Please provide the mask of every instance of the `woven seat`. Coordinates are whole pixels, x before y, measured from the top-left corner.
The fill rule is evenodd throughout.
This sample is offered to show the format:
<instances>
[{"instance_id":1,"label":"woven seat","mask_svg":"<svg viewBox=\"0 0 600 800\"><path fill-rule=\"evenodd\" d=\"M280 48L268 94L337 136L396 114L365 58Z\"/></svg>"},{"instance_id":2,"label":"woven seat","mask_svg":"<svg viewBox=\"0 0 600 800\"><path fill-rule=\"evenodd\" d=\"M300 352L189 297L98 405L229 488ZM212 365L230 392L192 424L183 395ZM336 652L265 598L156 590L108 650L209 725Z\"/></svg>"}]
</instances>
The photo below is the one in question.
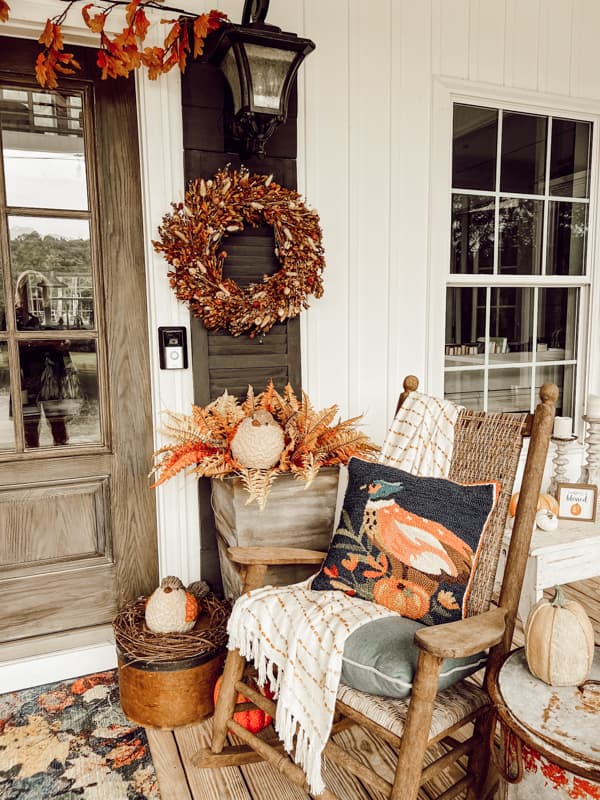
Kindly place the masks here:
<instances>
[{"instance_id":1,"label":"woven seat","mask_svg":"<svg viewBox=\"0 0 600 800\"><path fill-rule=\"evenodd\" d=\"M554 405L559 391L551 383L540 390L541 401L533 415L494 414L461 410L455 428L449 479L464 484L498 481L502 490L489 522L474 570L465 619L418 629L414 641L419 654L410 697L403 700L374 696L340 684L336 701L337 725L357 724L384 738L399 751L393 784L384 780L379 773L329 739L323 753L389 800L417 800L422 785L464 756L469 757L465 774L442 798L466 796L467 800L486 800L493 795L484 792L489 769L492 718L489 695L469 678L440 692L436 691L444 658L466 658L488 649L487 673L496 667L510 648L554 416ZM241 681L247 663L237 650L230 650L216 710L212 746L196 755L197 766L242 764L259 757L267 760L298 785L305 786L305 775L300 767L274 747L240 727L233 718L238 691L273 717L276 713L276 704ZM509 504L522 451L523 437L531 435L503 580L497 606L490 604ZM228 555L244 569L246 590L260 586L267 564L282 563L285 548L235 548ZM248 746L248 750L224 747L229 729L235 732ZM407 377L398 407L418 385L416 377ZM427 749L443 741L442 753L425 767ZM323 555L305 551L298 558L303 563L315 555L315 565ZM317 800L337 800L337 796L327 789ZM289 563L297 563L292 548L284 554ZM454 734L467 724L471 729L462 738Z\"/></svg>"},{"instance_id":2,"label":"woven seat","mask_svg":"<svg viewBox=\"0 0 600 800\"><path fill-rule=\"evenodd\" d=\"M430 745L441 738L449 729L454 727L467 717L471 717L490 702L487 693L472 682L464 680L436 694L429 734ZM401 739L403 734L411 697L401 700L378 696L359 691L340 683L337 696L340 703L364 716L385 731Z\"/></svg>"}]
</instances>

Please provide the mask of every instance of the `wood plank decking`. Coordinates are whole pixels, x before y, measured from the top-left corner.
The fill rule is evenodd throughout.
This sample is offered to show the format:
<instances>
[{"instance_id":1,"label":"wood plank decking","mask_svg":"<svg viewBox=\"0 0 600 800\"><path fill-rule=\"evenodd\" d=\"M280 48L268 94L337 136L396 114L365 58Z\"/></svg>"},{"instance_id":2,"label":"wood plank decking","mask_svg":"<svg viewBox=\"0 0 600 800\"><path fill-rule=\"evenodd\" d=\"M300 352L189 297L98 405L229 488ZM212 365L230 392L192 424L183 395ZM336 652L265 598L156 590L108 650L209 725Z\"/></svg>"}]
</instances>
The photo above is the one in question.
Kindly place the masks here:
<instances>
[{"instance_id":1,"label":"wood plank decking","mask_svg":"<svg viewBox=\"0 0 600 800\"><path fill-rule=\"evenodd\" d=\"M193 766L190 758L197 749L209 745L212 728L212 718L200 724L170 731L146 730L158 778L162 800L310 800L311 796L294 786L269 765L262 763L219 769L200 769ZM381 776L389 780L392 776L393 753L389 745L367 732L351 729L337 734L334 741L351 748L356 757L371 764L378 763ZM326 762L325 772L328 786L344 800L383 800L382 795L373 788L365 786L331 762ZM600 646L600 577L572 584L567 587L567 594L583 604L593 623L596 634L596 644ZM438 784L423 789L419 800L429 800L439 794L447 785ZM515 636L515 647L523 643L523 629L519 624Z\"/></svg>"}]
</instances>

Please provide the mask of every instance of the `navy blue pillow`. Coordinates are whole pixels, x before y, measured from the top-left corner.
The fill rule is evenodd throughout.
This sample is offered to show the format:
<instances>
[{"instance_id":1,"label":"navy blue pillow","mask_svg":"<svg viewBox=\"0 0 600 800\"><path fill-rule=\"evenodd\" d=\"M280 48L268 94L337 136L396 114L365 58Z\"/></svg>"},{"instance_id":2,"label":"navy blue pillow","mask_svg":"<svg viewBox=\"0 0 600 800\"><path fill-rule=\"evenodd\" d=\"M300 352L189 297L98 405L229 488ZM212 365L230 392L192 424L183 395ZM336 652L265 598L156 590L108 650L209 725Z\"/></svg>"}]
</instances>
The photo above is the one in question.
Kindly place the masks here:
<instances>
[{"instance_id":1,"label":"navy blue pillow","mask_svg":"<svg viewBox=\"0 0 600 800\"><path fill-rule=\"evenodd\" d=\"M339 523L320 571L313 580L312 588L318 590L338 589L385 606L408 618L430 625L464 618L473 571L479 553L482 537L500 491L496 482L466 485L439 478L418 477L393 467L352 458L349 463L349 479Z\"/></svg>"}]
</instances>

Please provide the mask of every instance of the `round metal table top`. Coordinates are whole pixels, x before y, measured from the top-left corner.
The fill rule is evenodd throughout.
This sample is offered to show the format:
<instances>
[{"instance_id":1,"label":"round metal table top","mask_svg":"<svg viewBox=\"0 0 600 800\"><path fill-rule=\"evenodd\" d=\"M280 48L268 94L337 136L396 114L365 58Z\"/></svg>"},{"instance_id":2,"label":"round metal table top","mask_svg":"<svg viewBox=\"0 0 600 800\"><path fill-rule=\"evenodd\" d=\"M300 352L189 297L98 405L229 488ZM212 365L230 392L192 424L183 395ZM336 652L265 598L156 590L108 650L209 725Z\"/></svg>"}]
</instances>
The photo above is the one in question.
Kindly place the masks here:
<instances>
[{"instance_id":1,"label":"round metal table top","mask_svg":"<svg viewBox=\"0 0 600 800\"><path fill-rule=\"evenodd\" d=\"M519 649L508 656L498 672L493 699L502 719L514 732L552 760L563 763L567 760L574 770L587 773L600 771L600 685L589 683L578 686L550 686L532 675L528 668L524 649ZM593 666L588 681L600 681L600 648L596 646Z\"/></svg>"}]
</instances>

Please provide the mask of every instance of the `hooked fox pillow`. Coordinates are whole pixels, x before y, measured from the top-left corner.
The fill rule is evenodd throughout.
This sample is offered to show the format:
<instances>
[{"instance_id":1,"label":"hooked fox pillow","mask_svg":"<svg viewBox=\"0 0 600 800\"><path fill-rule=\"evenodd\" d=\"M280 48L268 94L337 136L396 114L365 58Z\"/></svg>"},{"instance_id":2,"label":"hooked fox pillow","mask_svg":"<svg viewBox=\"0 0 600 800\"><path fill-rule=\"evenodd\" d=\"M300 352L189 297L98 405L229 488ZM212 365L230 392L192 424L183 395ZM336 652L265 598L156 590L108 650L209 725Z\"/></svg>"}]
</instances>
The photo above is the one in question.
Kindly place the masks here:
<instances>
[{"instance_id":1,"label":"hooked fox pillow","mask_svg":"<svg viewBox=\"0 0 600 800\"><path fill-rule=\"evenodd\" d=\"M352 458L349 463L348 484L338 527L320 571L313 580L312 588L316 590L338 589L385 606L408 618L430 625L457 620L464 617L473 573L484 532L500 491L496 482L464 485L441 478L418 477L393 467Z\"/></svg>"}]
</instances>

